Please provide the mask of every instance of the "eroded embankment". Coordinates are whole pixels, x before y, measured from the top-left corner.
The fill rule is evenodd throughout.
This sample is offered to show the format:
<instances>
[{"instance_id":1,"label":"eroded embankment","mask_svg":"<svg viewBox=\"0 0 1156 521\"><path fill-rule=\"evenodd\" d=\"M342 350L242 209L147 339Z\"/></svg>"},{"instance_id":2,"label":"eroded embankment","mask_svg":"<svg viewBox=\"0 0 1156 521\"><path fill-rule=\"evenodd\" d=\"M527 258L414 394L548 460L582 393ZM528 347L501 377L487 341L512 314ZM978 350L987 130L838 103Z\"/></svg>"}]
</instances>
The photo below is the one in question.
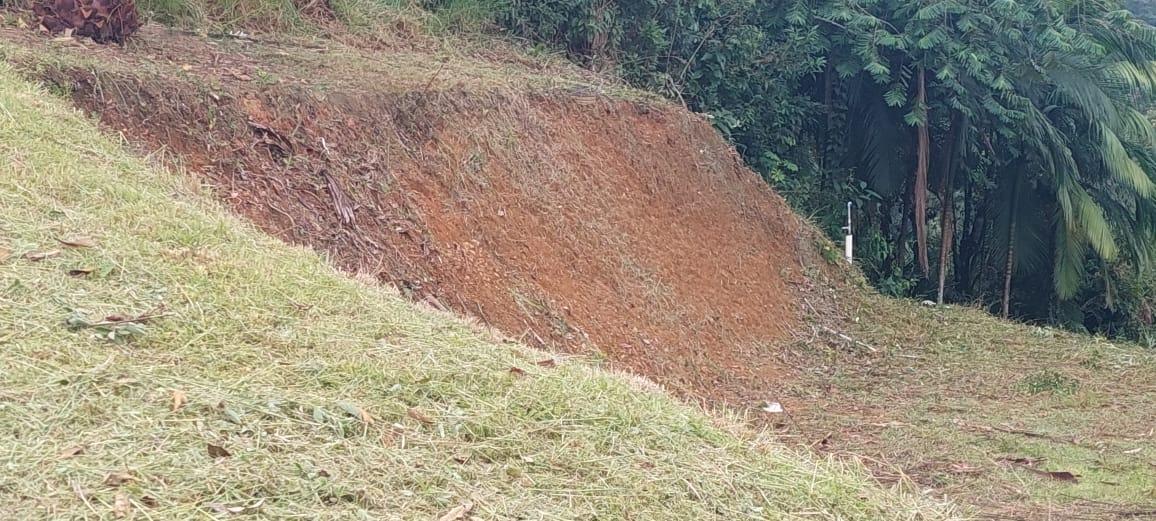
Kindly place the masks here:
<instances>
[{"instance_id":1,"label":"eroded embankment","mask_svg":"<svg viewBox=\"0 0 1156 521\"><path fill-rule=\"evenodd\" d=\"M597 353L682 393L739 404L768 398L792 373L777 349L798 332L805 316L830 312L830 277L842 277L816 253L817 235L742 162L705 119L674 106L532 73L501 74L503 65L469 67L450 58L436 60L409 52L369 53L335 45L299 45L207 40L152 30L127 50L52 45L27 37L5 50L10 58L67 93L109 127L146 150L161 150L208 183L219 199L272 235L326 252L338 266L388 281L416 300L468 314L527 342L575 353Z\"/></svg>"}]
</instances>

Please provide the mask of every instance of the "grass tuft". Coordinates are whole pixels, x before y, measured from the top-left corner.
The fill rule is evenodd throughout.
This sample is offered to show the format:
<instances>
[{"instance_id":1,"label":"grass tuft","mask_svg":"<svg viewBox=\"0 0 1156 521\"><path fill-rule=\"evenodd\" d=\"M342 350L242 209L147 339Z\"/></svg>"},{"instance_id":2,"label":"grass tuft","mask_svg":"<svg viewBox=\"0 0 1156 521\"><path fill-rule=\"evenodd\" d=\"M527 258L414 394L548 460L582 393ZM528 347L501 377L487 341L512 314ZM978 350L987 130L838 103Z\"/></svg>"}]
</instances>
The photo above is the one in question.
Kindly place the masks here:
<instances>
[{"instance_id":1,"label":"grass tuft","mask_svg":"<svg viewBox=\"0 0 1156 521\"><path fill-rule=\"evenodd\" d=\"M813 460L617 375L575 361L538 365L547 354L493 340L494 336L454 317L416 308L389 290L343 277L312 252L275 241L230 217L185 181L137 160L72 109L0 66L0 369L4 384L0 389L0 508L11 518L135 517L161 519L258 514L266 517L422 519L469 513L481 519L950 519L951 507L873 485L857 465ZM58 239L78 236L86 240L71 247Z\"/></svg>"}]
</instances>

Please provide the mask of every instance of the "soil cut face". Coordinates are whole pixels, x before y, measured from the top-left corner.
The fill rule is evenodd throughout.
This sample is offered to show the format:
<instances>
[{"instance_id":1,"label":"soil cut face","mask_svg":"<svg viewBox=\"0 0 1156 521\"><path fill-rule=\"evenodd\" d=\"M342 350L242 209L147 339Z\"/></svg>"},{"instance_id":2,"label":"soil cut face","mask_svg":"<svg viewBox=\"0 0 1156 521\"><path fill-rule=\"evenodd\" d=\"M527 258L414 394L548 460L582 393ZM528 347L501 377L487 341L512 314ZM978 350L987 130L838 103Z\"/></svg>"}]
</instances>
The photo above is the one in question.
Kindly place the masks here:
<instances>
[{"instance_id":1,"label":"soil cut face","mask_svg":"<svg viewBox=\"0 0 1156 521\"><path fill-rule=\"evenodd\" d=\"M146 150L159 150L207 182L219 199L266 231L285 240L327 252L337 266L391 283L415 300L471 315L522 341L568 353L600 356L686 396L739 405L772 398L792 372L775 347L791 340L807 315L830 308L829 279L844 276L815 252L823 240L751 171L703 118L658 100L638 99L575 71L509 72L500 64L471 66L464 57L430 58L400 49L376 55L330 42L313 44L210 40L148 28L126 49L58 45L12 30L5 53L63 90L110 128Z\"/></svg>"}]
</instances>

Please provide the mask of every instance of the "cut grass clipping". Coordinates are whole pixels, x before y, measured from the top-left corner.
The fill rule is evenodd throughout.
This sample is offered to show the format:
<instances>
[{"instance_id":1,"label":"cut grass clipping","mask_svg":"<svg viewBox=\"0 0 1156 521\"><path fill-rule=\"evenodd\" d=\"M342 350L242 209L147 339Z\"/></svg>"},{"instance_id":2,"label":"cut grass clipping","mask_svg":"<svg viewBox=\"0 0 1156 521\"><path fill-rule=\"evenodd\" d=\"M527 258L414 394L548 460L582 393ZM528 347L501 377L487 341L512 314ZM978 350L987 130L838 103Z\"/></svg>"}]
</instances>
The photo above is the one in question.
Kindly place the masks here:
<instances>
[{"instance_id":1,"label":"cut grass clipping","mask_svg":"<svg viewBox=\"0 0 1156 521\"><path fill-rule=\"evenodd\" d=\"M950 507L871 485L858 469L813 461L616 375L575 362L539 364L548 354L499 342L454 317L417 309L388 290L341 276L312 252L279 243L240 223L171 175L136 160L62 102L17 79L7 66L0 65L0 440L0 508L10 518L130 517L163 519L241 515L314 518L479 519L950 519Z\"/></svg>"}]
</instances>

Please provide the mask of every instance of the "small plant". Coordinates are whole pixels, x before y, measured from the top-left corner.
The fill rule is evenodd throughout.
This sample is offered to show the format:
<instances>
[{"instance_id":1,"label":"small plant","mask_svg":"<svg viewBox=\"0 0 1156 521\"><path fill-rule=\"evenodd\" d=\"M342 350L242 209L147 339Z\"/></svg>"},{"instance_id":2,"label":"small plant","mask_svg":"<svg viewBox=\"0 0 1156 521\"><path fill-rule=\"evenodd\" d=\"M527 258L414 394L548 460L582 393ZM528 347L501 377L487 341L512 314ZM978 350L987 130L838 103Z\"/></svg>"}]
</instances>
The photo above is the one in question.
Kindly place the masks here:
<instances>
[{"instance_id":1,"label":"small plant","mask_svg":"<svg viewBox=\"0 0 1156 521\"><path fill-rule=\"evenodd\" d=\"M1024 378L1020 381L1020 387L1030 394L1034 395L1046 392L1050 392L1055 395L1070 395L1075 393L1079 385L1079 381L1055 370L1046 369L1029 375Z\"/></svg>"},{"instance_id":2,"label":"small plant","mask_svg":"<svg viewBox=\"0 0 1156 521\"><path fill-rule=\"evenodd\" d=\"M830 242L819 240L816 245L821 255L827 263L832 264L838 263L842 256L840 251L838 251Z\"/></svg>"},{"instance_id":3,"label":"small plant","mask_svg":"<svg viewBox=\"0 0 1156 521\"><path fill-rule=\"evenodd\" d=\"M264 86L273 86L281 82L275 75L267 71L259 69L255 71L256 79L256 84Z\"/></svg>"}]
</instances>

